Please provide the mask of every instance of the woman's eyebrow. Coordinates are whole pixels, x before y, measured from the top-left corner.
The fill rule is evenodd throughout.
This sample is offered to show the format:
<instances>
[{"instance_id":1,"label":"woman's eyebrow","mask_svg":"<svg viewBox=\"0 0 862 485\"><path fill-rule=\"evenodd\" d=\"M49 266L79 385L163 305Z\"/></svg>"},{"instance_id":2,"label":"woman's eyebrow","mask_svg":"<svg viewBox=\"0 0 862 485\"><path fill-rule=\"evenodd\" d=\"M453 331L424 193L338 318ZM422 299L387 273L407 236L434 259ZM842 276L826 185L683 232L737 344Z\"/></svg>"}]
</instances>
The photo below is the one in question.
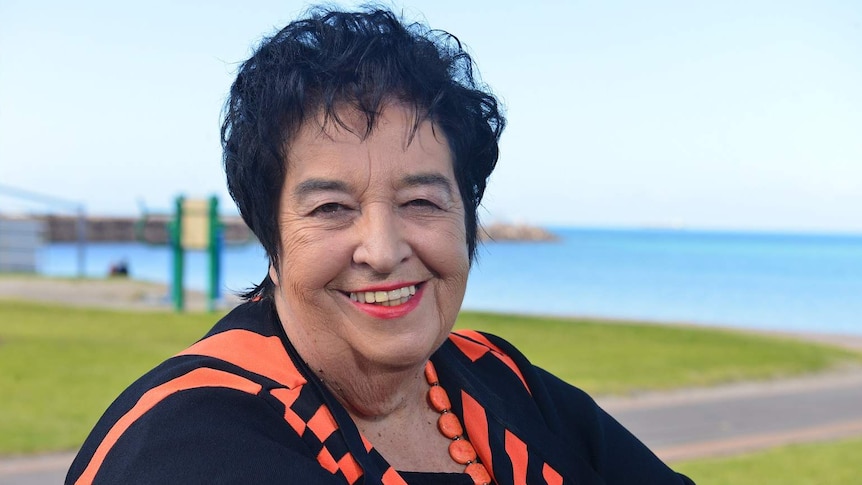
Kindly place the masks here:
<instances>
[{"instance_id":1,"label":"woman's eyebrow","mask_svg":"<svg viewBox=\"0 0 862 485\"><path fill-rule=\"evenodd\" d=\"M299 183L293 190L294 196L300 200L316 192L332 191L347 192L349 191L347 184L340 181L328 179L312 178Z\"/></svg>"},{"instance_id":2,"label":"woman's eyebrow","mask_svg":"<svg viewBox=\"0 0 862 485\"><path fill-rule=\"evenodd\" d=\"M441 174L432 172L430 173L423 173L407 175L402 180L401 186L405 187L426 186L433 186L441 188L446 192L448 196L452 197L452 186L448 178Z\"/></svg>"}]
</instances>

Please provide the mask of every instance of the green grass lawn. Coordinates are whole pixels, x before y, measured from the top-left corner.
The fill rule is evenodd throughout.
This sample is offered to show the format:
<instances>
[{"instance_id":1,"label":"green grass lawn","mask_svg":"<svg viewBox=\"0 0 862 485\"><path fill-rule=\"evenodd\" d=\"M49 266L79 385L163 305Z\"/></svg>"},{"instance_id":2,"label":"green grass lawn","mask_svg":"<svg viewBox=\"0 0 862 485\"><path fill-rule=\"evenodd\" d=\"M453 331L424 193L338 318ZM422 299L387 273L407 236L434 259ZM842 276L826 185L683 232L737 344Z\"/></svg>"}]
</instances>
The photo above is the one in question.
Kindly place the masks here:
<instances>
[{"instance_id":1,"label":"green grass lawn","mask_svg":"<svg viewBox=\"0 0 862 485\"><path fill-rule=\"evenodd\" d=\"M505 337L537 365L593 394L626 393L639 390L657 390L693 386L703 386L748 379L767 379L822 370L846 361L862 362L862 355L822 345L717 329L634 323L613 323L575 319L529 317L478 313L463 313L455 327L477 329Z\"/></svg>"},{"instance_id":2,"label":"green grass lawn","mask_svg":"<svg viewBox=\"0 0 862 485\"><path fill-rule=\"evenodd\" d=\"M0 454L75 449L107 406L129 383L153 366L197 340L214 324L217 315L197 313L138 312L72 308L33 303L0 301L0 437ZM828 347L713 330L650 325L596 323L582 320L534 318L487 314L463 313L457 325L489 331L509 339L538 364L593 393L603 393L711 384L737 379L765 378L819 370L850 360L862 362L860 355Z\"/></svg>"},{"instance_id":3,"label":"green grass lawn","mask_svg":"<svg viewBox=\"0 0 862 485\"><path fill-rule=\"evenodd\" d=\"M701 485L850 485L862 483L862 438L836 442L795 445L734 457L697 460L674 465L674 469L687 475Z\"/></svg>"},{"instance_id":4,"label":"green grass lawn","mask_svg":"<svg viewBox=\"0 0 862 485\"><path fill-rule=\"evenodd\" d=\"M72 308L31 303L0 302L0 387L4 395L0 403L0 453L15 453L77 448L111 401L137 377L166 358L197 340L212 326L215 317L207 314L184 314L141 312L123 312L104 310Z\"/></svg>"}]
</instances>

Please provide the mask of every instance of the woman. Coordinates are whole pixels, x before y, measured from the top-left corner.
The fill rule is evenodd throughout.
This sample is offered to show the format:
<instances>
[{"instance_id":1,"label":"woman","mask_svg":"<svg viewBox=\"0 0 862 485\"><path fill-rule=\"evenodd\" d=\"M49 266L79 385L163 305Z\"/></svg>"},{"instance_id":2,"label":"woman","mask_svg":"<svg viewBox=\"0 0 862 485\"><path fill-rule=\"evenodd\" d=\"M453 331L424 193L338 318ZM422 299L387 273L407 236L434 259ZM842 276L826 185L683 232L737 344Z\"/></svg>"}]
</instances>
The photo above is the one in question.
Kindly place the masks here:
<instances>
[{"instance_id":1,"label":"woman","mask_svg":"<svg viewBox=\"0 0 862 485\"><path fill-rule=\"evenodd\" d=\"M222 133L228 186L245 220L266 249L270 263L267 277L201 341L159 366L130 387L108 410L84 445L68 474L67 483L120 483L505 484L692 483L672 471L580 391L537 368L504 340L475 332L450 333L460 307L476 246L477 208L498 155L497 143L505 122L494 98L474 80L472 61L454 37L416 25L405 26L389 11L317 11L268 38L241 68L229 96Z\"/></svg>"}]
</instances>

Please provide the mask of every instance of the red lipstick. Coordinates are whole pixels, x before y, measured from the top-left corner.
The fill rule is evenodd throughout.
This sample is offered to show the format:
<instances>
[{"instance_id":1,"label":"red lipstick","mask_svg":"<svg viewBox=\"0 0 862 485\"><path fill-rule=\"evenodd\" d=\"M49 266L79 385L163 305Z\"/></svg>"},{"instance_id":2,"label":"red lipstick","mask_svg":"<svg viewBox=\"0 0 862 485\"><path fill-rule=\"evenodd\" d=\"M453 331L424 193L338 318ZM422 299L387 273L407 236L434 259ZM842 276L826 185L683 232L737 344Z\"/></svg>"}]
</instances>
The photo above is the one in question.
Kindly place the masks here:
<instances>
[{"instance_id":1,"label":"red lipstick","mask_svg":"<svg viewBox=\"0 0 862 485\"><path fill-rule=\"evenodd\" d=\"M416 293L409 298L405 303L393 306L385 306L378 304L361 302L349 300L359 310L375 318L382 319L395 319L406 315L413 311L419 304L424 292L425 285L414 284L416 287ZM371 292L378 291L388 291L412 285L408 284L393 284L395 285L378 286L357 291Z\"/></svg>"}]
</instances>

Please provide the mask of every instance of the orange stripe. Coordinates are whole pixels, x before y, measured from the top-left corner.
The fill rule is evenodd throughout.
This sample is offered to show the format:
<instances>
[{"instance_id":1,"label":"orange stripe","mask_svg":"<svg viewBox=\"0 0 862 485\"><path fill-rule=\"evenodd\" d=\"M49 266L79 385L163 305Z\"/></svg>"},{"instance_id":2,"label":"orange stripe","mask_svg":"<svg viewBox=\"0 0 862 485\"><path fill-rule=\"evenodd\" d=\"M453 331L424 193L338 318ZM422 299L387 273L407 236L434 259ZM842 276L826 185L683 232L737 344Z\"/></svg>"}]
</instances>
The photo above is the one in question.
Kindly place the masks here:
<instances>
[{"instance_id":1,"label":"orange stripe","mask_svg":"<svg viewBox=\"0 0 862 485\"><path fill-rule=\"evenodd\" d=\"M370 452L373 447L370 441L368 441L366 437L363 435L361 435L361 438L366 450L366 452Z\"/></svg>"},{"instance_id":2,"label":"orange stripe","mask_svg":"<svg viewBox=\"0 0 862 485\"><path fill-rule=\"evenodd\" d=\"M272 379L289 388L293 388L306 383L306 381L289 357L280 339L276 336L266 337L247 330L235 329L213 335L198 342L176 355L199 355L213 357L233 364L244 369Z\"/></svg>"},{"instance_id":3,"label":"orange stripe","mask_svg":"<svg viewBox=\"0 0 862 485\"><path fill-rule=\"evenodd\" d=\"M285 411L284 418L300 437L305 431L307 424L291 407L300 394L301 388L288 389L280 388L271 390L270 394L285 405Z\"/></svg>"},{"instance_id":4,"label":"orange stripe","mask_svg":"<svg viewBox=\"0 0 862 485\"><path fill-rule=\"evenodd\" d=\"M408 485L404 479L391 467L384 473L381 481L383 485Z\"/></svg>"},{"instance_id":5,"label":"orange stripe","mask_svg":"<svg viewBox=\"0 0 862 485\"><path fill-rule=\"evenodd\" d=\"M315 413L309 420L307 424L319 441L324 442L338 427L337 423L326 405L321 405Z\"/></svg>"},{"instance_id":6,"label":"orange stripe","mask_svg":"<svg viewBox=\"0 0 862 485\"><path fill-rule=\"evenodd\" d=\"M354 484L363 474L363 470L359 464L354 458L351 453L347 452L338 462L338 466L350 484Z\"/></svg>"},{"instance_id":7,"label":"orange stripe","mask_svg":"<svg viewBox=\"0 0 862 485\"><path fill-rule=\"evenodd\" d=\"M316 457L321 466L332 474L335 474L338 469L338 465L326 446L323 446L321 450Z\"/></svg>"},{"instance_id":8,"label":"orange stripe","mask_svg":"<svg viewBox=\"0 0 862 485\"><path fill-rule=\"evenodd\" d=\"M489 348L481 345L458 334L451 334L450 339L459 349L463 353L473 362L475 362L484 355L489 352ZM454 337L461 337L459 338L452 338Z\"/></svg>"},{"instance_id":9,"label":"orange stripe","mask_svg":"<svg viewBox=\"0 0 862 485\"><path fill-rule=\"evenodd\" d=\"M285 413L284 418L301 438L307 426L312 431L321 443L327 439L337 428L337 423L326 405L321 405L307 424L291 407L299 396L301 388L293 389L273 389L270 393L285 405ZM363 470L359 464L349 452L336 461L324 444L317 458L323 468L334 474L337 470L341 470L350 484L355 483L363 474Z\"/></svg>"},{"instance_id":10,"label":"orange stripe","mask_svg":"<svg viewBox=\"0 0 862 485\"><path fill-rule=\"evenodd\" d=\"M474 446L481 461L493 478L494 474L492 466L492 459L489 440L487 419L484 408L474 399L468 394L462 390L463 419L469 440Z\"/></svg>"},{"instance_id":11,"label":"orange stripe","mask_svg":"<svg viewBox=\"0 0 862 485\"><path fill-rule=\"evenodd\" d=\"M548 485L563 485L563 479L561 475L549 465L546 462L543 466L543 477Z\"/></svg>"},{"instance_id":12,"label":"orange stripe","mask_svg":"<svg viewBox=\"0 0 862 485\"><path fill-rule=\"evenodd\" d=\"M528 462L527 447L525 443L507 429L505 431L505 446L506 452L512 462L513 478L514 485L526 485L527 466Z\"/></svg>"},{"instance_id":13,"label":"orange stripe","mask_svg":"<svg viewBox=\"0 0 862 485\"><path fill-rule=\"evenodd\" d=\"M511 357L510 357L479 332L472 330L458 330L455 334L475 341L487 347L491 350L493 355L499 359L513 371L519 378L528 392L531 392L520 370Z\"/></svg>"},{"instance_id":14,"label":"orange stripe","mask_svg":"<svg viewBox=\"0 0 862 485\"><path fill-rule=\"evenodd\" d=\"M105 457L125 431L144 414L167 397L177 392L185 390L206 387L221 387L239 390L251 394L255 395L261 391L262 387L258 384L237 375L215 369L199 368L145 392L134 406L114 424L96 450L87 467L75 483L80 484L91 484L104 461Z\"/></svg>"}]
</instances>

